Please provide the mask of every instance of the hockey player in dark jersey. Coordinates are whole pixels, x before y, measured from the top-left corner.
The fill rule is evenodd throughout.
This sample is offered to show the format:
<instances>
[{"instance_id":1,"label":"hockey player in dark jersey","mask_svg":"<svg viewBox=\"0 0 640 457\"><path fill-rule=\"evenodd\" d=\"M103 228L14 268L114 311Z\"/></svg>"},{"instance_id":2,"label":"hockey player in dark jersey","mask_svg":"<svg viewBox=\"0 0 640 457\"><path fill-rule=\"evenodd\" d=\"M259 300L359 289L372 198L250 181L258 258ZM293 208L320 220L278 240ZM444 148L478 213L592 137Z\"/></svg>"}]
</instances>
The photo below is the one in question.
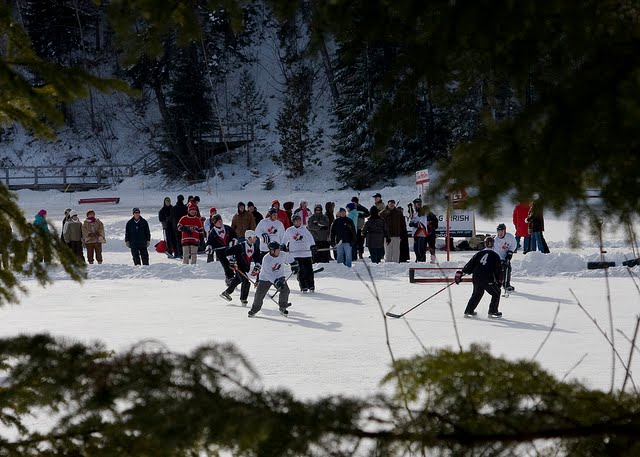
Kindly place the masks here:
<instances>
[{"instance_id":1,"label":"hockey player in dark jersey","mask_svg":"<svg viewBox=\"0 0 640 457\"><path fill-rule=\"evenodd\" d=\"M500 298L500 291L502 279L502 265L500 256L493 250L494 246L494 239L489 236L485 239L485 249L475 254L463 268L461 271L457 271L455 277L456 284L460 283L464 274L472 274L473 291L464 312L464 317L472 317L478 315L475 310L484 294L485 291L491 295L491 301L489 306L488 317L493 318L498 318L502 317L502 313L498 310Z\"/></svg>"},{"instance_id":2,"label":"hockey player in dark jersey","mask_svg":"<svg viewBox=\"0 0 640 457\"><path fill-rule=\"evenodd\" d=\"M251 262L254 261L254 267L251 274L255 276L259 273L261 268L260 261L260 257L259 241L254 230L245 230L245 241L235 244L226 249L224 253L228 260L230 268L234 271L235 275L229 282L226 290L219 295L227 301L232 301L231 295L239 284L241 284L240 302L244 306L248 305L248 297L250 286L250 281L248 276L251 269Z\"/></svg>"}]
</instances>

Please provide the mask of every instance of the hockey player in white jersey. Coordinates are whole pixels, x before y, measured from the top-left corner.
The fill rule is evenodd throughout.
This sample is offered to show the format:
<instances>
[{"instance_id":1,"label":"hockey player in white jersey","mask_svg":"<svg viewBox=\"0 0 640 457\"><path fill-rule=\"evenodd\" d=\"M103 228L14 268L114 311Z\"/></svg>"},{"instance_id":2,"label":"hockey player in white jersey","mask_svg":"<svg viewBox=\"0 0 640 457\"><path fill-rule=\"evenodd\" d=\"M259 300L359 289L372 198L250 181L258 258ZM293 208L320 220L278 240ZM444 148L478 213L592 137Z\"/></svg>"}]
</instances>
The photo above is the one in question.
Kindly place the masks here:
<instances>
[{"instance_id":1,"label":"hockey player in white jersey","mask_svg":"<svg viewBox=\"0 0 640 457\"><path fill-rule=\"evenodd\" d=\"M513 253L517 247L517 242L514 236L506 231L506 226L503 222L497 225L497 235L494 240L494 245L493 250L500 256L503 266L503 271L504 287L506 292L510 292L514 290L514 287L510 285L511 271L511 263L510 263Z\"/></svg>"}]
</instances>

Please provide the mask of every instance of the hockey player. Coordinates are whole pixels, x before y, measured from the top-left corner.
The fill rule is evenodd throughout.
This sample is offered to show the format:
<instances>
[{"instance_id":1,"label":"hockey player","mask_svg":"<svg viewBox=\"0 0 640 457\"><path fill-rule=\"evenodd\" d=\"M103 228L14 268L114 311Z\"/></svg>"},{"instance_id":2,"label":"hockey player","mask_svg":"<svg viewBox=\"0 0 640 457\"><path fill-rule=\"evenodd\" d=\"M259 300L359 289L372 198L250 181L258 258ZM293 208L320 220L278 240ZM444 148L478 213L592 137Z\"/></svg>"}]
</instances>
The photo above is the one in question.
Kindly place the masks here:
<instances>
[{"instance_id":1,"label":"hockey player","mask_svg":"<svg viewBox=\"0 0 640 457\"><path fill-rule=\"evenodd\" d=\"M283 223L278 218L278 210L274 207L269 209L265 218L259 222L255 230L256 234L261 241L260 246L261 253L264 257L268 250L268 244L273 241L277 242L278 244L282 243L285 230Z\"/></svg>"},{"instance_id":2,"label":"hockey player","mask_svg":"<svg viewBox=\"0 0 640 457\"><path fill-rule=\"evenodd\" d=\"M248 313L248 317L252 317L260 311L265 297L273 284L279 293L278 303L280 313L286 316L288 312L287 308L292 305L288 301L290 291L286 281L284 266L285 263L290 263L293 274L297 273L297 265L292 256L288 253L281 252L279 242L272 241L268 245L268 253L262 258L262 267L252 307Z\"/></svg>"},{"instance_id":3,"label":"hockey player","mask_svg":"<svg viewBox=\"0 0 640 457\"><path fill-rule=\"evenodd\" d=\"M514 236L506 231L506 226L503 222L497 225L497 236L494 240L494 249L499 255L502 261L503 271L504 287L506 292L510 292L514 290L514 287L510 285L511 271L511 258L517 247L517 242Z\"/></svg>"},{"instance_id":4,"label":"hockey player","mask_svg":"<svg viewBox=\"0 0 640 457\"><path fill-rule=\"evenodd\" d=\"M500 294L502 267L500 256L493 250L494 246L494 238L488 235L485 240L485 249L475 254L463 268L461 271L456 271L454 282L457 284L461 283L463 274L473 274L473 291L464 312L465 317L473 317L477 315L476 309L485 291L491 295L491 300L488 313L488 317L493 318L498 318L502 317L502 313L498 310L500 298Z\"/></svg>"},{"instance_id":5,"label":"hockey player","mask_svg":"<svg viewBox=\"0 0 640 457\"><path fill-rule=\"evenodd\" d=\"M254 267L251 274L255 276L259 273L261 265L260 266L259 242L254 230L245 230L245 241L235 244L227 249L225 253L228 259L230 267L234 272L234 277L229 281L227 289L220 294L221 297L228 301L232 300L231 294L239 284L241 284L240 295L240 301L243 306L247 306L250 286L250 281L248 276L251 269L251 262L254 261Z\"/></svg>"},{"instance_id":6,"label":"hockey player","mask_svg":"<svg viewBox=\"0 0 640 457\"><path fill-rule=\"evenodd\" d=\"M224 249L230 245L231 241L235 239L236 235L234 231L229 225L223 224L222 216L219 213L212 217L213 226L208 234L206 251L207 255L207 263L213 262L214 257L213 253L215 250L217 259L221 264L223 268L227 282L228 283L232 280L235 275L235 273L230 266Z\"/></svg>"},{"instance_id":7,"label":"hockey player","mask_svg":"<svg viewBox=\"0 0 640 457\"><path fill-rule=\"evenodd\" d=\"M304 293L315 291L315 287L312 258L316 247L313 237L307 228L302 225L302 216L296 212L292 217L293 226L288 228L285 232L282 249L289 252L298 263L299 269L297 277L301 291Z\"/></svg>"}]
</instances>

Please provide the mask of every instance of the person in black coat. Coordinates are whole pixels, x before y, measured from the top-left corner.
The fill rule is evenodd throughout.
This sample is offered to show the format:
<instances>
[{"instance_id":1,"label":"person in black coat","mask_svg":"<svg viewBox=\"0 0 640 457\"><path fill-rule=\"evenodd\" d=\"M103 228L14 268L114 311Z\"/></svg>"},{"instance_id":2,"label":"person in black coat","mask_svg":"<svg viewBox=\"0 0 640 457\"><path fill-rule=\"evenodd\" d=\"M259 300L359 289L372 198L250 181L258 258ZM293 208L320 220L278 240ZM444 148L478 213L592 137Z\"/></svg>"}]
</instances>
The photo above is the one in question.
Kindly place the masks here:
<instances>
[{"instance_id":1,"label":"person in black coat","mask_svg":"<svg viewBox=\"0 0 640 457\"><path fill-rule=\"evenodd\" d=\"M178 223L182 217L187 215L188 213L187 207L184 203L184 195L178 195L176 204L172 208L170 212L170 223L176 235L176 242L174 258L181 259L183 256L183 250L182 245L178 237L179 232L177 227Z\"/></svg>"},{"instance_id":2,"label":"person in black coat","mask_svg":"<svg viewBox=\"0 0 640 457\"><path fill-rule=\"evenodd\" d=\"M125 243L128 248L130 248L134 264L137 265L149 265L149 254L147 249L150 243L151 236L148 223L145 219L141 217L139 208L133 208L133 217L127 222L125 230Z\"/></svg>"},{"instance_id":3,"label":"person in black coat","mask_svg":"<svg viewBox=\"0 0 640 457\"><path fill-rule=\"evenodd\" d=\"M330 234L331 247L336 247L337 243L337 262L341 263L350 268L352 260L352 245L357 242L357 238L355 226L349 217L347 217L345 208L340 208L338 212L338 216L331 225Z\"/></svg>"},{"instance_id":4,"label":"person in black coat","mask_svg":"<svg viewBox=\"0 0 640 457\"><path fill-rule=\"evenodd\" d=\"M249 201L247 204L247 209L254 217L256 225L264 218L262 214L258 211L253 202Z\"/></svg>"},{"instance_id":5,"label":"person in black coat","mask_svg":"<svg viewBox=\"0 0 640 457\"><path fill-rule=\"evenodd\" d=\"M388 229L384 220L379 215L379 211L376 206L372 206L370 210L370 216L363 226L362 233L366 240L366 244L370 254L370 258L373 263L379 263L384 257L384 247L385 239L388 243L390 241Z\"/></svg>"},{"instance_id":6,"label":"person in black coat","mask_svg":"<svg viewBox=\"0 0 640 457\"><path fill-rule=\"evenodd\" d=\"M170 197L165 197L163 203L163 207L160 209L158 214L160 223L162 224L164 236L166 244L166 253L175 256L176 254L176 234L174 226L171 221L171 211L173 207Z\"/></svg>"},{"instance_id":7,"label":"person in black coat","mask_svg":"<svg viewBox=\"0 0 640 457\"><path fill-rule=\"evenodd\" d=\"M261 258L258 238L253 230L247 230L245 233L245 241L233 245L226 249L224 255L228 258L232 258L229 261L230 266L234 272L234 276L228 283L228 287L219 295L223 298L228 301L232 300L231 294L239 284L241 284L240 295L241 304L245 307L248 303L248 296L250 288L249 274L250 270L253 277L259 274L261 265L260 262ZM251 270L251 262L254 261L254 268Z\"/></svg>"},{"instance_id":8,"label":"person in black coat","mask_svg":"<svg viewBox=\"0 0 640 457\"><path fill-rule=\"evenodd\" d=\"M216 252L217 259L222 265L228 284L235 275L235 273L231 267L223 248L230 246L231 241L237 238L234 230L229 225L223 224L222 216L217 214L212 217L213 226L210 231L206 243L207 263L213 262L214 258L213 253Z\"/></svg>"},{"instance_id":9,"label":"person in black coat","mask_svg":"<svg viewBox=\"0 0 640 457\"><path fill-rule=\"evenodd\" d=\"M502 313L498 310L500 298L500 292L502 277L502 264L500 256L493 250L494 239L489 236L485 240L485 249L475 254L463 268L462 271L457 271L455 277L456 285L461 282L463 274L473 274L473 291L464 312L464 317L472 317L477 315L476 309L485 291L491 295L491 300L487 317L496 318L502 317Z\"/></svg>"}]
</instances>

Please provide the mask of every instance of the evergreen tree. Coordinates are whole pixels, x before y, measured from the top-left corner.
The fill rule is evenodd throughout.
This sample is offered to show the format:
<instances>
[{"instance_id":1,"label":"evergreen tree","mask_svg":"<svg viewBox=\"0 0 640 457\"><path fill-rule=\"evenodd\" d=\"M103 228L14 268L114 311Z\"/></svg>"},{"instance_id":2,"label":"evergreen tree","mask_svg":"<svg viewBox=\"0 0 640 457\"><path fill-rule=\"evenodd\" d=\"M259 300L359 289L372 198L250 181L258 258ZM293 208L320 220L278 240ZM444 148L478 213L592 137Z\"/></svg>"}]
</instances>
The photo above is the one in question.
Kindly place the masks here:
<instances>
[{"instance_id":1,"label":"evergreen tree","mask_svg":"<svg viewBox=\"0 0 640 457\"><path fill-rule=\"evenodd\" d=\"M279 140L281 147L280 153L274 157L275 162L288 169L288 177L292 178L304 175L307 166L320 163L317 155L323 143L323 129L313 129L316 117L312 110L313 74L309 68L303 66L298 69L296 74L289 78L286 89L284 102L278 114L276 122L276 128L279 134Z\"/></svg>"},{"instance_id":2,"label":"evergreen tree","mask_svg":"<svg viewBox=\"0 0 640 457\"><path fill-rule=\"evenodd\" d=\"M279 134L280 152L274 155L274 161L282 166L287 168L289 177L298 177L304 175L306 167L320 162L317 155L324 142L323 138L324 130L314 128L316 117L313 107L313 95L315 79L315 75L308 59L307 50L309 45L308 38L304 34L304 22L298 14L293 19L284 21L279 24L278 36L281 50L283 54L280 58L286 82L283 95L284 99L276 120L276 129Z\"/></svg>"},{"instance_id":3,"label":"evergreen tree","mask_svg":"<svg viewBox=\"0 0 640 457\"><path fill-rule=\"evenodd\" d=\"M196 45L192 44L186 48L177 50L174 59L174 71L168 96L168 113L170 117L170 124L164 124L166 143L171 149L167 152L160 152L161 165L166 175L171 178L182 178L190 180L201 180L205 178L209 168L212 149L210 137L217 121L214 116L210 99L210 87L205 80L206 71Z\"/></svg>"},{"instance_id":4,"label":"evergreen tree","mask_svg":"<svg viewBox=\"0 0 640 457\"><path fill-rule=\"evenodd\" d=\"M255 155L258 150L264 152L268 147L265 139L265 135L269 130L269 124L266 120L268 109L264 94L257 87L255 81L247 69L241 73L237 91L231 102L231 106L233 109L233 120L245 124L253 133L255 140L245 146L246 152L246 164L248 168L252 163L251 158Z\"/></svg>"},{"instance_id":5,"label":"evergreen tree","mask_svg":"<svg viewBox=\"0 0 640 457\"><path fill-rule=\"evenodd\" d=\"M339 86L340 97L334 107L333 114L334 134L332 140L332 149L336 156L336 179L345 185L358 190L367 188L375 183L388 177L388 169L385 165L385 156L378 150L376 138L377 130L371 122L381 103L382 95L382 81L384 70L384 61L383 50L375 46L368 46L351 60L349 56L346 43L338 49L336 61L336 79Z\"/></svg>"},{"instance_id":6,"label":"evergreen tree","mask_svg":"<svg viewBox=\"0 0 640 457\"><path fill-rule=\"evenodd\" d=\"M78 65L80 55L89 58L95 54L99 41L93 39L96 35L96 26L101 19L100 12L90 0L30 0L25 2L22 12L22 16L25 21L25 27L33 43L33 48L39 56L48 61L68 65ZM85 49L91 55L84 55Z\"/></svg>"}]
</instances>

